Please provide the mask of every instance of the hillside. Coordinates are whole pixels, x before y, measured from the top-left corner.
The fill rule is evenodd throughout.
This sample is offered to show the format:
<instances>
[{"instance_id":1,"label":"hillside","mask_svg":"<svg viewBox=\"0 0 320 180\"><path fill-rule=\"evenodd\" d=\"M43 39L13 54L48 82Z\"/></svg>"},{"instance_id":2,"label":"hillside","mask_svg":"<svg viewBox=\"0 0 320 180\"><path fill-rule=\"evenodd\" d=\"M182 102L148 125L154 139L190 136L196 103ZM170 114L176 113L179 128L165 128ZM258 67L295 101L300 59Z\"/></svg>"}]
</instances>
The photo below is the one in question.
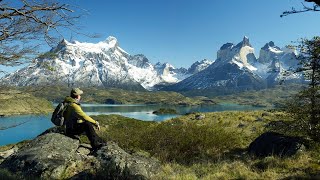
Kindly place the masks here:
<instances>
[{"instance_id":1,"label":"hillside","mask_svg":"<svg viewBox=\"0 0 320 180\"><path fill-rule=\"evenodd\" d=\"M36 97L28 93L21 91L9 89L4 89L0 90L0 115L4 116L11 115L33 114L44 114L52 112L53 110L52 104L50 102L43 98Z\"/></svg>"},{"instance_id":2,"label":"hillside","mask_svg":"<svg viewBox=\"0 0 320 180\"><path fill-rule=\"evenodd\" d=\"M84 92L81 102L86 103L91 103L114 104L157 104L180 105L190 105L211 104L215 104L210 99L203 97L199 97L191 98L184 96L179 93L173 92L168 92L160 91L156 92L142 91L130 91L121 89L111 88L107 88L103 89L99 88L82 88ZM70 95L71 88L64 87L60 86L48 86L44 87L23 87L19 89L31 91L34 96L41 97L53 102L61 102L65 97Z\"/></svg>"}]
</instances>

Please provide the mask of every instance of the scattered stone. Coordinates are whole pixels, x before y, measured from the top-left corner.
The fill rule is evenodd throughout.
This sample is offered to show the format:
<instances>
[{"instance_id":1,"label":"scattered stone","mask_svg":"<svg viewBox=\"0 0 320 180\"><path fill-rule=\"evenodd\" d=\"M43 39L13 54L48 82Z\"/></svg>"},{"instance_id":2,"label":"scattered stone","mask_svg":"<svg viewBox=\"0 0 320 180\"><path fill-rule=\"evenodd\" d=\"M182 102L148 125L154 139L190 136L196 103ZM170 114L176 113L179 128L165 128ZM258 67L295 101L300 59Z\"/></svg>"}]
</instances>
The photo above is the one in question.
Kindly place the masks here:
<instances>
[{"instance_id":1,"label":"scattered stone","mask_svg":"<svg viewBox=\"0 0 320 180\"><path fill-rule=\"evenodd\" d=\"M258 118L254 121L259 122L261 122L265 120L261 117L256 117Z\"/></svg>"},{"instance_id":2,"label":"scattered stone","mask_svg":"<svg viewBox=\"0 0 320 180\"><path fill-rule=\"evenodd\" d=\"M239 123L238 126L238 128L242 128L246 127L246 124L242 123Z\"/></svg>"},{"instance_id":3,"label":"scattered stone","mask_svg":"<svg viewBox=\"0 0 320 180\"><path fill-rule=\"evenodd\" d=\"M287 156L291 156L295 154L299 151L303 151L305 148L302 142L302 138L292 137L286 136L278 133L272 132L266 132L254 140L249 146L248 150L249 154L259 157L265 157L273 155L281 157Z\"/></svg>"},{"instance_id":4,"label":"scattered stone","mask_svg":"<svg viewBox=\"0 0 320 180\"><path fill-rule=\"evenodd\" d=\"M268 112L263 112L262 115L262 117L269 116L272 114Z\"/></svg>"},{"instance_id":5,"label":"scattered stone","mask_svg":"<svg viewBox=\"0 0 320 180\"><path fill-rule=\"evenodd\" d=\"M205 114L197 114L196 116L195 114L195 119L198 120L206 119L205 118Z\"/></svg>"}]
</instances>

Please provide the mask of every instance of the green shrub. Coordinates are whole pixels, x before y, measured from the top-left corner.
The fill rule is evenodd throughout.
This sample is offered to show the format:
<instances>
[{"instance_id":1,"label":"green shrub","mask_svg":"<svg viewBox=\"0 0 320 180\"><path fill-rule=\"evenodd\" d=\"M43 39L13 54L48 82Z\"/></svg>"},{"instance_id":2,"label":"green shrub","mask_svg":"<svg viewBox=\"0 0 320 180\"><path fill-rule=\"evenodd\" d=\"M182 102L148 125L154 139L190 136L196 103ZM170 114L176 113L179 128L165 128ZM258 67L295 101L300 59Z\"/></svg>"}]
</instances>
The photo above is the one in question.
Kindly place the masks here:
<instances>
[{"instance_id":1,"label":"green shrub","mask_svg":"<svg viewBox=\"0 0 320 180\"><path fill-rule=\"evenodd\" d=\"M123 148L128 151L145 151L165 162L191 163L195 161L207 160L209 158L216 158L230 150L240 147L241 140L238 132L230 129L226 129L224 125L220 125L213 123L201 123L197 121L186 120L178 118L158 123L152 122L141 121L116 115L112 115L108 116L99 116L93 117L102 124L102 131L101 136L107 140L112 140L118 143Z\"/></svg>"},{"instance_id":2,"label":"green shrub","mask_svg":"<svg viewBox=\"0 0 320 180\"><path fill-rule=\"evenodd\" d=\"M101 125L101 130L99 133L103 139L107 141L111 140L116 142L121 147L127 151L131 152L132 151L137 151L141 150L140 143L141 139L146 133L147 129L149 129L152 125L157 123L153 122L143 121L125 117L118 115L112 115L104 116L106 115L101 115L99 116L95 116L94 119L98 121Z\"/></svg>"},{"instance_id":3,"label":"green shrub","mask_svg":"<svg viewBox=\"0 0 320 180\"><path fill-rule=\"evenodd\" d=\"M163 122L153 127L143 135L143 137L140 142L142 149L161 159L162 161L169 162L175 161L176 162L189 164L195 161L207 160L209 158L215 158L232 149L238 147L239 143L238 137L234 131L226 131L223 127L212 124L198 124L194 121L186 121L175 119L174 120Z\"/></svg>"}]
</instances>

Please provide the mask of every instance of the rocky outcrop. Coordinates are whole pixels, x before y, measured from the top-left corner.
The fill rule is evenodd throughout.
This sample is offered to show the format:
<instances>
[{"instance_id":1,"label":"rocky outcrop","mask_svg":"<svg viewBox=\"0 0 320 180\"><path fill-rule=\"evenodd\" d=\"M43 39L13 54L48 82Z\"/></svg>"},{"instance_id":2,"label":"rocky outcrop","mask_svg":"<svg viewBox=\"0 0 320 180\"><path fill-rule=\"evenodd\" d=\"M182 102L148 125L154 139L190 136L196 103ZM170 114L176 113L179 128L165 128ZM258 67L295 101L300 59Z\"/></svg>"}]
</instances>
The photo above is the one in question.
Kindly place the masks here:
<instances>
[{"instance_id":1,"label":"rocky outcrop","mask_svg":"<svg viewBox=\"0 0 320 180\"><path fill-rule=\"evenodd\" d=\"M137 155L130 155L120 148L117 144L113 143L108 143L108 145L100 149L97 153L97 158L101 164L103 175L114 177L111 179L146 179L151 177L159 171L160 167L160 163L155 159L151 159L143 156Z\"/></svg>"},{"instance_id":2,"label":"rocky outcrop","mask_svg":"<svg viewBox=\"0 0 320 180\"><path fill-rule=\"evenodd\" d=\"M55 133L51 133L43 136L40 136L23 148L19 150L8 158L1 164L0 168L5 168L12 172L20 172L24 175L28 176L32 176L44 178L56 179L60 178L70 162L75 162L81 158L76 152L79 145L79 141L72 139L60 134Z\"/></svg>"},{"instance_id":3,"label":"rocky outcrop","mask_svg":"<svg viewBox=\"0 0 320 180\"><path fill-rule=\"evenodd\" d=\"M4 161L4 159L8 157L14 153L18 151L18 147L15 146L7 150L3 151L0 152L0 163Z\"/></svg>"},{"instance_id":4,"label":"rocky outcrop","mask_svg":"<svg viewBox=\"0 0 320 180\"><path fill-rule=\"evenodd\" d=\"M80 144L79 140L70 138L65 135L48 131L35 139L17 151L7 158L0 164L0 168L6 169L15 174L20 174L25 177L32 177L44 179L85 179L83 178L95 179L149 179L154 175L158 173L160 169L160 164L157 160L137 155L132 155L127 153L123 150L114 142L108 142L108 144L97 151L96 155L90 155L90 146L84 144Z\"/></svg>"},{"instance_id":5,"label":"rocky outcrop","mask_svg":"<svg viewBox=\"0 0 320 180\"><path fill-rule=\"evenodd\" d=\"M272 132L266 132L254 140L249 146L248 150L249 154L259 157L265 157L273 155L282 157L287 156L291 156L295 154L299 151L301 151L305 148L302 142L302 139L294 137L285 136L278 133Z\"/></svg>"}]
</instances>

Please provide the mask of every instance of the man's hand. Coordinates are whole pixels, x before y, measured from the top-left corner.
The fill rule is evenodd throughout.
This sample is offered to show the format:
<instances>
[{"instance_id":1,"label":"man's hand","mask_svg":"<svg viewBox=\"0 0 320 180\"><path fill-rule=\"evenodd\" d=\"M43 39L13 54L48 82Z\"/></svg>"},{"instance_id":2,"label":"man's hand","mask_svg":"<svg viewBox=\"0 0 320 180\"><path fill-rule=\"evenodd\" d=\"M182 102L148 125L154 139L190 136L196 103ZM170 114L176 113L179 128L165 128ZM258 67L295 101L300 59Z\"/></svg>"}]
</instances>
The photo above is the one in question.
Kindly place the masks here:
<instances>
[{"instance_id":1,"label":"man's hand","mask_svg":"<svg viewBox=\"0 0 320 180\"><path fill-rule=\"evenodd\" d=\"M100 126L98 121L96 121L96 125L95 123L97 129L100 131Z\"/></svg>"}]
</instances>

